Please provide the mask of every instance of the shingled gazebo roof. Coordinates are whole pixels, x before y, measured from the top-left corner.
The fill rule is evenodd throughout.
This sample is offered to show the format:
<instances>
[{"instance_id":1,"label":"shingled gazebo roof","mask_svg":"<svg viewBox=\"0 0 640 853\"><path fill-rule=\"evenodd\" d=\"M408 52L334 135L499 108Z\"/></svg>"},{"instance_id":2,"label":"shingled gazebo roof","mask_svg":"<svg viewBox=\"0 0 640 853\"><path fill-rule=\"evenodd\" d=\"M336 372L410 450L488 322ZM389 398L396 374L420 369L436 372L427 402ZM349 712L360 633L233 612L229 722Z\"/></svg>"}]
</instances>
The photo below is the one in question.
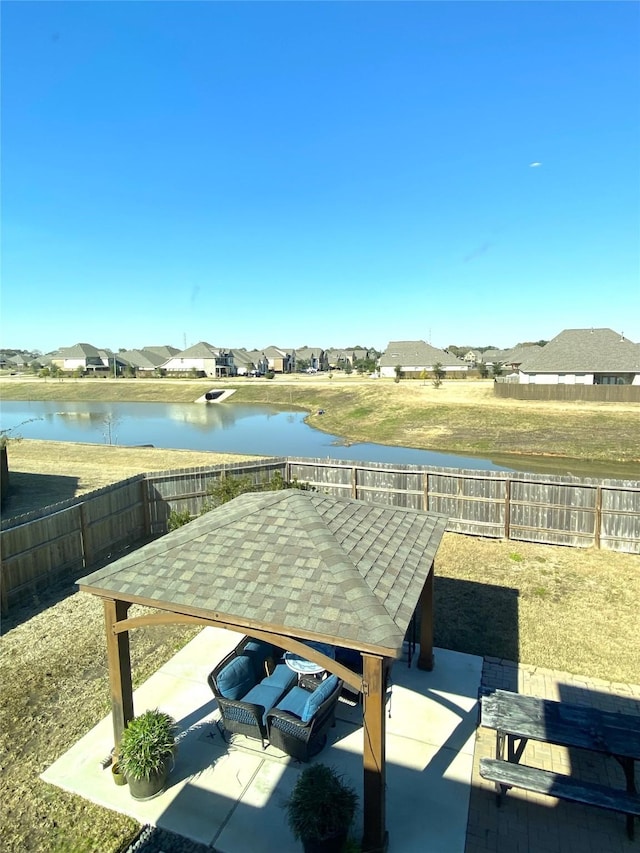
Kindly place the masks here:
<instances>
[{"instance_id":1,"label":"shingled gazebo roof","mask_svg":"<svg viewBox=\"0 0 640 853\"><path fill-rule=\"evenodd\" d=\"M246 627L304 639L328 639L333 643L391 657L398 657L410 621L426 581L446 525L445 515L373 504L293 489L275 492L245 494L78 581L81 590L101 596Z\"/></svg>"}]
</instances>

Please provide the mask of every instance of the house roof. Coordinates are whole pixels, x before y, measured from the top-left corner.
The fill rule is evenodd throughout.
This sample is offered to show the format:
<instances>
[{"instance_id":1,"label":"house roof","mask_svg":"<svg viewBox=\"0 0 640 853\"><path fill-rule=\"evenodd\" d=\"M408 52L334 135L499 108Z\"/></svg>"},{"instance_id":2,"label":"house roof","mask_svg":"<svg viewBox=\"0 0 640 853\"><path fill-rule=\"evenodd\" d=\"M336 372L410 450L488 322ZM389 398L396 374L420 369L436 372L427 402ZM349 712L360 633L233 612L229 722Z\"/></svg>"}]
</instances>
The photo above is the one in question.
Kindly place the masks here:
<instances>
[{"instance_id":1,"label":"house roof","mask_svg":"<svg viewBox=\"0 0 640 853\"><path fill-rule=\"evenodd\" d=\"M186 349L175 354L172 358L182 358L186 357L193 358L203 358L207 359L217 357L220 353L220 349L212 346L211 344L201 341Z\"/></svg>"},{"instance_id":2,"label":"house roof","mask_svg":"<svg viewBox=\"0 0 640 853\"><path fill-rule=\"evenodd\" d=\"M57 352L57 357L62 358L73 358L100 357L99 349L87 343L78 343L70 347L61 347Z\"/></svg>"},{"instance_id":3,"label":"house roof","mask_svg":"<svg viewBox=\"0 0 640 853\"><path fill-rule=\"evenodd\" d=\"M307 359L305 358L315 357L319 358L323 355L325 351L322 347L300 347L295 350L296 356L298 358Z\"/></svg>"},{"instance_id":4,"label":"house roof","mask_svg":"<svg viewBox=\"0 0 640 853\"><path fill-rule=\"evenodd\" d=\"M244 494L78 581L81 591L229 623L248 630L257 628L303 639L329 638L336 644L397 657L447 524L447 516L402 508L368 504L360 501L293 489L276 492Z\"/></svg>"},{"instance_id":5,"label":"house roof","mask_svg":"<svg viewBox=\"0 0 640 853\"><path fill-rule=\"evenodd\" d=\"M518 346L502 352L499 360L505 364L519 364L534 357L542 348L540 345L536 344L525 346Z\"/></svg>"},{"instance_id":6,"label":"house roof","mask_svg":"<svg viewBox=\"0 0 640 853\"><path fill-rule=\"evenodd\" d=\"M550 341L541 349L521 364L520 370L525 373L590 372L640 372L640 345L630 341L618 333L608 328L565 330Z\"/></svg>"},{"instance_id":7,"label":"house roof","mask_svg":"<svg viewBox=\"0 0 640 853\"><path fill-rule=\"evenodd\" d=\"M142 348L142 352L149 353L159 356L164 360L166 360L179 353L179 349L169 345L163 345L161 346L146 346Z\"/></svg>"},{"instance_id":8,"label":"house roof","mask_svg":"<svg viewBox=\"0 0 640 853\"><path fill-rule=\"evenodd\" d=\"M255 363L250 353L244 348L239 349L230 349L229 353L232 357L235 364L238 365L253 366Z\"/></svg>"},{"instance_id":9,"label":"house roof","mask_svg":"<svg viewBox=\"0 0 640 853\"><path fill-rule=\"evenodd\" d=\"M393 341L389 343L379 362L381 367L394 366L398 364L402 366L431 366L439 361L444 367L451 365L467 366L464 361L443 350L434 347L421 340L416 341Z\"/></svg>"},{"instance_id":10,"label":"house roof","mask_svg":"<svg viewBox=\"0 0 640 853\"><path fill-rule=\"evenodd\" d=\"M124 360L134 367L143 370L152 370L158 367L164 363L166 359L158 353L148 350L139 350L135 349L125 351L119 354L119 358Z\"/></svg>"},{"instance_id":11,"label":"house roof","mask_svg":"<svg viewBox=\"0 0 640 853\"><path fill-rule=\"evenodd\" d=\"M263 354L268 357L275 358L285 358L289 354L286 350L279 348L275 346L269 346L260 351Z\"/></svg>"}]
</instances>

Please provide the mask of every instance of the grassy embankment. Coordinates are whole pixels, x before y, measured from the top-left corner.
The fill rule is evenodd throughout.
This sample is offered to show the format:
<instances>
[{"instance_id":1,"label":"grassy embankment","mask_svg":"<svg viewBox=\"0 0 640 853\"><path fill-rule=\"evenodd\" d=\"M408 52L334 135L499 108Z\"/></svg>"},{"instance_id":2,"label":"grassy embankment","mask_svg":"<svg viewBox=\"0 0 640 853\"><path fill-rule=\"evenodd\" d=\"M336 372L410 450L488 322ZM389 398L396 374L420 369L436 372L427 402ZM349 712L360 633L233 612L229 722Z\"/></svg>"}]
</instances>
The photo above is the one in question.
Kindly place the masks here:
<instances>
[{"instance_id":1,"label":"grassy embankment","mask_svg":"<svg viewBox=\"0 0 640 853\"><path fill-rule=\"evenodd\" d=\"M0 393L6 400L129 401L191 402L214 386L236 389L231 401L265 403L309 411L308 422L315 427L340 436L349 442L377 442L400 446L497 457L510 454L536 458L563 457L581 460L627 463L640 463L639 404L613 404L515 401L494 398L492 381L447 381L437 390L430 382L363 379L335 374L333 380L326 377L277 377L273 380L148 380L6 380L0 383Z\"/></svg>"}]
</instances>

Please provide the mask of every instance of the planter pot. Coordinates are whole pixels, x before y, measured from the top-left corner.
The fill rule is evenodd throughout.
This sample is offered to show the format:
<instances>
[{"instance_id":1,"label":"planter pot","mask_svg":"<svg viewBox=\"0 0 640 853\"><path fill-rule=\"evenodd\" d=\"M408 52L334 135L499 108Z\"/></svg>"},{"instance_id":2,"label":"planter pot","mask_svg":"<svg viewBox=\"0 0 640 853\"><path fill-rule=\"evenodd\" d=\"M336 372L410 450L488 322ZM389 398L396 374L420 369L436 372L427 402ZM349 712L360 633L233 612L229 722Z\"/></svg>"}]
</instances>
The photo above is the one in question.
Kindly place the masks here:
<instances>
[{"instance_id":1,"label":"planter pot","mask_svg":"<svg viewBox=\"0 0 640 853\"><path fill-rule=\"evenodd\" d=\"M115 761L111 766L112 777L115 784L119 786L122 786L126 784L126 778L120 770L120 765Z\"/></svg>"},{"instance_id":2,"label":"planter pot","mask_svg":"<svg viewBox=\"0 0 640 853\"><path fill-rule=\"evenodd\" d=\"M348 829L341 832L326 839L318 840L313 840L303 841L303 847L304 853L341 853L346 843L348 835Z\"/></svg>"},{"instance_id":3,"label":"planter pot","mask_svg":"<svg viewBox=\"0 0 640 853\"><path fill-rule=\"evenodd\" d=\"M160 794L165 790L169 775L174 763L173 756L169 756L165 761L161 769L147 778L140 779L128 778L129 790L132 797L137 800L148 800Z\"/></svg>"}]
</instances>

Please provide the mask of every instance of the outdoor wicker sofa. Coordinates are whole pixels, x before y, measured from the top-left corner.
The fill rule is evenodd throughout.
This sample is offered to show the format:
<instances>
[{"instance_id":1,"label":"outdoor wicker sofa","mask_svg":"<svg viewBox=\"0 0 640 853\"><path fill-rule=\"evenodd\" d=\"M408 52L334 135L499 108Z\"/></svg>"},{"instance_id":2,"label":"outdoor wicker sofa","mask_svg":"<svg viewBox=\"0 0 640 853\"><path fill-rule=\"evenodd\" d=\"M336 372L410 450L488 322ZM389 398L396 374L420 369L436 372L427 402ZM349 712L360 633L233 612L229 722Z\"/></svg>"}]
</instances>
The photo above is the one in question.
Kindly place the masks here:
<instances>
[{"instance_id":1,"label":"outdoor wicker sofa","mask_svg":"<svg viewBox=\"0 0 640 853\"><path fill-rule=\"evenodd\" d=\"M283 663L276 662L281 658L281 650L265 642L245 639L217 665L208 676L208 683L217 701L221 714L221 721L226 733L236 733L260 740L265 749L267 736L266 712L278 703L297 680L297 675Z\"/></svg>"},{"instance_id":2,"label":"outdoor wicker sofa","mask_svg":"<svg viewBox=\"0 0 640 853\"><path fill-rule=\"evenodd\" d=\"M296 759L305 762L321 751L326 742L326 734L329 727L334 726L336 706L344 683L333 674L322 681L318 682L314 690L310 691L301 686L293 686L266 715L269 743Z\"/></svg>"}]
</instances>

